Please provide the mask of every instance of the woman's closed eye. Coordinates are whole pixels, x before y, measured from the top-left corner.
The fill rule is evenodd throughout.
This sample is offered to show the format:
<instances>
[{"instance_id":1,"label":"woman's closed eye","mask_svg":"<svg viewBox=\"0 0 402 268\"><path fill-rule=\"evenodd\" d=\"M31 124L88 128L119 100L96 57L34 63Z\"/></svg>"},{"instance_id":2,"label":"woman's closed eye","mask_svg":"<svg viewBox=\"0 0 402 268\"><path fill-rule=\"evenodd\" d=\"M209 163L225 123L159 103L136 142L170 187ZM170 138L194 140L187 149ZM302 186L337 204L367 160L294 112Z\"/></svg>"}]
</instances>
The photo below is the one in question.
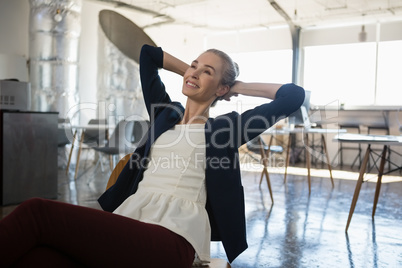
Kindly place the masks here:
<instances>
[{"instance_id":1,"label":"woman's closed eye","mask_svg":"<svg viewBox=\"0 0 402 268\"><path fill-rule=\"evenodd\" d=\"M202 72L207 74L208 75L212 75L212 71L207 68L205 68ZM190 65L190 68L195 70L198 69L198 65L197 67L195 64L191 64L193 65Z\"/></svg>"}]
</instances>

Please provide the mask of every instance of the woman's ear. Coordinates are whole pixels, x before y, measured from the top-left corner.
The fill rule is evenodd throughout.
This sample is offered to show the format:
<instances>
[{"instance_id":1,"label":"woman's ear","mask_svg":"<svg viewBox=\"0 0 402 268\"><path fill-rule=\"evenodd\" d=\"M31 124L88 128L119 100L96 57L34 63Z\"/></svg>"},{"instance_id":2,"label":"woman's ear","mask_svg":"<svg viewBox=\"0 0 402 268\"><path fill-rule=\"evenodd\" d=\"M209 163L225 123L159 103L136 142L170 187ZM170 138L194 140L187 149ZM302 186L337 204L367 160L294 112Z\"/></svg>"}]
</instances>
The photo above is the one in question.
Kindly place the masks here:
<instances>
[{"instance_id":1,"label":"woman's ear","mask_svg":"<svg viewBox=\"0 0 402 268\"><path fill-rule=\"evenodd\" d=\"M218 91L216 93L217 97L220 97L224 95L229 92L230 88L228 85L221 85L218 89Z\"/></svg>"}]
</instances>

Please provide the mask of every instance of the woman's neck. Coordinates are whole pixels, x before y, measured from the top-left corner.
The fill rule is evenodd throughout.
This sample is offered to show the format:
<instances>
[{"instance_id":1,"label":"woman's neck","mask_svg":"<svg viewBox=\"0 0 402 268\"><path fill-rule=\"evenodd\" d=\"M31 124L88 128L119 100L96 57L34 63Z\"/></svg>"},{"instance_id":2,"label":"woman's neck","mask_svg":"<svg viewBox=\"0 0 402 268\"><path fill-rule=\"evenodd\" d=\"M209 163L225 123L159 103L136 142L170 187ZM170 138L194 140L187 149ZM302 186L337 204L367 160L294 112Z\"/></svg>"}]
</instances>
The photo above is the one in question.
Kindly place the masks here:
<instances>
[{"instance_id":1,"label":"woman's neck","mask_svg":"<svg viewBox=\"0 0 402 268\"><path fill-rule=\"evenodd\" d=\"M204 104L200 105L200 104L187 100L186 104L186 108L182 119L179 124L205 124L209 117L209 112L210 104Z\"/></svg>"}]
</instances>

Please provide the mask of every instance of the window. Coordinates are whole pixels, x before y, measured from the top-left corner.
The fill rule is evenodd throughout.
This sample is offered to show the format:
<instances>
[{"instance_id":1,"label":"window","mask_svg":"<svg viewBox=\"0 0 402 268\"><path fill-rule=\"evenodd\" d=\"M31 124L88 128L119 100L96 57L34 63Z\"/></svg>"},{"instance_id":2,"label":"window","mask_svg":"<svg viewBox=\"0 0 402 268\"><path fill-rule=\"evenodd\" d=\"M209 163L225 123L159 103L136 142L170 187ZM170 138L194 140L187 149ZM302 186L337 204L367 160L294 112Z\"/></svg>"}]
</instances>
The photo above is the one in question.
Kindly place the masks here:
<instances>
[{"instance_id":1,"label":"window","mask_svg":"<svg viewBox=\"0 0 402 268\"><path fill-rule=\"evenodd\" d=\"M234 53L230 55L232 58L239 66L240 73L238 79L245 82L258 82L281 83L287 83L291 82L292 76L292 52L291 48L286 50L276 50L241 53ZM268 100L261 98L242 96L233 98L231 102L220 101L211 111L211 116L215 116L221 114L229 112L236 111L240 113L256 106L267 102Z\"/></svg>"},{"instance_id":2,"label":"window","mask_svg":"<svg viewBox=\"0 0 402 268\"><path fill-rule=\"evenodd\" d=\"M368 105L373 105L375 101L376 48L376 44L372 42L370 43L362 43L335 45L304 47L304 88L311 91L311 103L314 105L327 105L333 103L345 104L345 106Z\"/></svg>"},{"instance_id":3,"label":"window","mask_svg":"<svg viewBox=\"0 0 402 268\"><path fill-rule=\"evenodd\" d=\"M401 98L397 96L396 92L401 92L402 88L402 79L401 75L402 65L402 40L395 41L383 42L379 43L378 54L377 88L376 101L376 105L395 105L400 106L402 103Z\"/></svg>"},{"instance_id":4,"label":"window","mask_svg":"<svg viewBox=\"0 0 402 268\"><path fill-rule=\"evenodd\" d=\"M277 50L254 52L230 54L232 58L239 66L240 73L238 80L250 82L290 83L292 78L292 52L291 48L286 50ZM267 102L267 99L243 96L235 97L229 102L223 101L219 101L216 106L211 109L210 114L211 117L230 112L235 111L240 113L256 106ZM181 102L184 106L186 98L181 92L182 82L182 78L175 74L162 70L160 73L162 79L167 86L167 91L172 99Z\"/></svg>"}]
</instances>

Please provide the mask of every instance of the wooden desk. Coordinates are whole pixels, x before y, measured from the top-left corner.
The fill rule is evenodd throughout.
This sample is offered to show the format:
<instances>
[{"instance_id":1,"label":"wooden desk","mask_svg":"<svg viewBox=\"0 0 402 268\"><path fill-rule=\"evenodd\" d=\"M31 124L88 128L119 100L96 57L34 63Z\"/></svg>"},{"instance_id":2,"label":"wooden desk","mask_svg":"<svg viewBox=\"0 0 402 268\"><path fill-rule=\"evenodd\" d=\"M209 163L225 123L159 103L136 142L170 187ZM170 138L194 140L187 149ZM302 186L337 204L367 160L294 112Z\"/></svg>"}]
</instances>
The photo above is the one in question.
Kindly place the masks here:
<instances>
[{"instance_id":1,"label":"wooden desk","mask_svg":"<svg viewBox=\"0 0 402 268\"><path fill-rule=\"evenodd\" d=\"M334 137L334 139L340 142L357 143L368 144L365 154L361 167L359 175L351 205L346 227L345 232L348 230L353 213L356 205L363 180L364 173L366 172L369 158L371 151L371 145L376 144L384 145L381 156L381 160L378 172L378 177L375 194L372 215L374 218L375 213L381 186L381 181L384 170L384 167L386 160L387 147L391 145L402 145L402 136L378 135L354 134L341 134Z\"/></svg>"},{"instance_id":2,"label":"wooden desk","mask_svg":"<svg viewBox=\"0 0 402 268\"><path fill-rule=\"evenodd\" d=\"M292 134L302 134L304 139L304 146L307 151L306 158L306 162L308 179L309 193L311 193L311 171L310 173L311 165L311 161L310 154L314 153L312 148L309 145L309 134L317 134L321 135L321 140L323 144L324 154L326 158L327 165L330 175L331 183L334 188L334 184L332 175L332 171L328 154L326 142L325 138L325 134L333 134L333 133L337 134L347 132L343 129L334 129L312 128L295 128L293 129L269 129L262 134L267 135L289 135L288 140L286 152L286 163L284 177L284 181L286 184L287 170L289 164L290 156L289 158L290 153L290 149L292 144L292 137L291 139ZM272 136L271 138L268 146L270 146L272 141Z\"/></svg>"}]
</instances>

